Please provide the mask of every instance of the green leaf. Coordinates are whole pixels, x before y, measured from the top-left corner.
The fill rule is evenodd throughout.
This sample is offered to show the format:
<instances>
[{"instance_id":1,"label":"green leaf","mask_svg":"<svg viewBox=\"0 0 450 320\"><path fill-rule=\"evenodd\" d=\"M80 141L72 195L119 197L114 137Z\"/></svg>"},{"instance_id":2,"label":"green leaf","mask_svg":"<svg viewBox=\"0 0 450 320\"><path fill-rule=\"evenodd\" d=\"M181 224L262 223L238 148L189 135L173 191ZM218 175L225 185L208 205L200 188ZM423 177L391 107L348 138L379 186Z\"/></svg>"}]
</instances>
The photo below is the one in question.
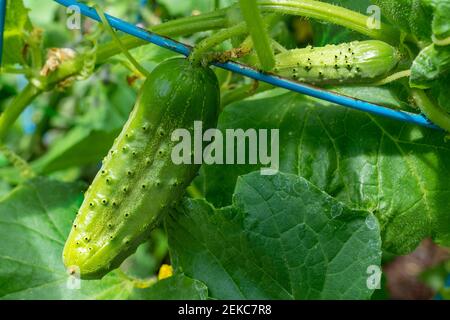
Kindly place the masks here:
<instances>
[{"instance_id":1,"label":"green leaf","mask_svg":"<svg viewBox=\"0 0 450 320\"><path fill-rule=\"evenodd\" d=\"M144 289L135 289L132 299L153 300L206 300L208 297L208 288L201 282L181 274L178 274L160 281L148 288Z\"/></svg>"},{"instance_id":2,"label":"green leaf","mask_svg":"<svg viewBox=\"0 0 450 320\"><path fill-rule=\"evenodd\" d=\"M275 97L240 102L228 106L220 116L218 127L222 130L240 128L270 129L278 127L280 138L280 167L281 171L305 177L321 189L351 207L375 213L381 222L384 249L396 253L406 253L413 250L423 238L430 237L444 245L450 245L450 178L450 167L448 163L450 156L450 146L441 132L370 115L292 93ZM216 206L229 205L238 176L258 169L259 165L213 165L203 166L206 198Z\"/></svg>"},{"instance_id":3,"label":"green leaf","mask_svg":"<svg viewBox=\"0 0 450 320\"><path fill-rule=\"evenodd\" d=\"M382 12L382 16L387 18L394 26L397 26L405 32L412 34L420 40L430 42L432 32L431 29L431 23L433 16L432 8L424 0L372 0L373 3L381 8Z\"/></svg>"},{"instance_id":4,"label":"green leaf","mask_svg":"<svg viewBox=\"0 0 450 320\"><path fill-rule=\"evenodd\" d=\"M74 92L73 103L85 109L82 118L63 136L55 141L51 146L48 152L32 163L32 167L39 173L48 173L77 166L89 165L98 163L105 156L124 125L133 106L136 95L134 91L124 81L107 85L99 81L95 83L89 81L89 85L88 89L76 87Z\"/></svg>"},{"instance_id":5,"label":"green leaf","mask_svg":"<svg viewBox=\"0 0 450 320\"><path fill-rule=\"evenodd\" d=\"M450 46L443 47L432 44L421 51L414 61L411 70L410 85L413 87L425 89L434 86L436 80L439 80L450 74Z\"/></svg>"},{"instance_id":6,"label":"green leaf","mask_svg":"<svg viewBox=\"0 0 450 320\"><path fill-rule=\"evenodd\" d=\"M157 273L163 261L168 256L168 251L167 236L164 231L158 228L154 230L150 233L150 240L140 245L134 254L128 258L122 263L121 268L127 275L137 278L145 279Z\"/></svg>"},{"instance_id":7,"label":"green leaf","mask_svg":"<svg viewBox=\"0 0 450 320\"><path fill-rule=\"evenodd\" d=\"M0 206L0 299L113 299L126 298L130 293L133 286L131 282L115 272L98 281L81 281L79 289L68 289L77 287L66 272L62 262L62 251L66 237L70 230L72 222L82 198L81 191L85 188L80 184L69 184L43 179L37 179L19 186L8 195L1 199Z\"/></svg>"},{"instance_id":8,"label":"green leaf","mask_svg":"<svg viewBox=\"0 0 450 320\"><path fill-rule=\"evenodd\" d=\"M379 227L375 217L363 211L351 210L318 189L306 180L295 175L279 174L272 176L261 176L258 171L238 178L232 206L216 210L203 200L186 200L183 212L166 220L173 265L188 275L207 284L211 298L225 299L368 299L374 290L369 289L366 282L368 278L367 268L372 265L379 266L381 258Z\"/></svg>"},{"instance_id":9,"label":"green leaf","mask_svg":"<svg viewBox=\"0 0 450 320\"><path fill-rule=\"evenodd\" d=\"M397 92L403 93L402 88L398 87L381 86L379 87L362 86L356 85L357 86L340 87L330 88L330 90L337 92L344 95L371 102L377 104L395 109L403 109L408 106L403 102L404 94L398 94Z\"/></svg>"},{"instance_id":10,"label":"green leaf","mask_svg":"<svg viewBox=\"0 0 450 320\"><path fill-rule=\"evenodd\" d=\"M99 130L84 126L76 126L54 144L46 154L34 162L31 166L38 172L44 174L76 166L80 166L94 164L100 161L107 153L113 143L114 139L118 136L121 130L117 128L108 131L104 130Z\"/></svg>"},{"instance_id":11,"label":"green leaf","mask_svg":"<svg viewBox=\"0 0 450 320\"><path fill-rule=\"evenodd\" d=\"M441 41L450 37L450 18L449 20L450 12L450 0L424 0L425 2L429 2L433 9L434 14L432 24L432 28L434 36Z\"/></svg>"},{"instance_id":12,"label":"green leaf","mask_svg":"<svg viewBox=\"0 0 450 320\"><path fill-rule=\"evenodd\" d=\"M4 31L4 42L3 57L2 61L3 65L13 64L17 63L21 64L25 64L23 53L26 43L26 35L32 30L32 26L28 16L28 11L21 0L7 0L6 7L6 13Z\"/></svg>"}]
</instances>

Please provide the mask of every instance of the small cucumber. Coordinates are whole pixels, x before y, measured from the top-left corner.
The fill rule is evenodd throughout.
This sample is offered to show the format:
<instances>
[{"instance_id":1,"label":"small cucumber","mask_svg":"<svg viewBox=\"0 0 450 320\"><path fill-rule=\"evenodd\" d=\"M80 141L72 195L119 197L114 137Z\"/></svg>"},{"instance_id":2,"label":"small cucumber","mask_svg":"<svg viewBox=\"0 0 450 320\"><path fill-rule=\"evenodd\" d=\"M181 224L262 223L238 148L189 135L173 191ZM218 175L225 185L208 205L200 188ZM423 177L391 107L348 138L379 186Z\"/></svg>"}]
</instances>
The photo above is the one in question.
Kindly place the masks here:
<instances>
[{"instance_id":1,"label":"small cucumber","mask_svg":"<svg viewBox=\"0 0 450 320\"><path fill-rule=\"evenodd\" d=\"M171 141L171 134L176 129L187 129L193 135L194 121L202 121L205 129L216 127L220 100L218 80L211 69L193 65L185 59L178 58L165 61L157 66L142 86L138 99L129 119L104 160L101 168L86 193L64 248L63 257L65 266L72 272L79 272L82 279L100 278L111 270L118 267L148 236L149 232L158 222L181 198L198 171L200 165L175 165L171 159L171 150L178 143Z\"/></svg>"},{"instance_id":2,"label":"small cucumber","mask_svg":"<svg viewBox=\"0 0 450 320\"><path fill-rule=\"evenodd\" d=\"M369 40L367 41L358 41L336 45L328 45L324 47L309 47L301 49L294 49L281 53L276 56L276 66L274 70L278 75L305 82L331 84L371 82L387 75L396 67L400 60L400 55L396 49L388 44L377 40Z\"/></svg>"}]
</instances>

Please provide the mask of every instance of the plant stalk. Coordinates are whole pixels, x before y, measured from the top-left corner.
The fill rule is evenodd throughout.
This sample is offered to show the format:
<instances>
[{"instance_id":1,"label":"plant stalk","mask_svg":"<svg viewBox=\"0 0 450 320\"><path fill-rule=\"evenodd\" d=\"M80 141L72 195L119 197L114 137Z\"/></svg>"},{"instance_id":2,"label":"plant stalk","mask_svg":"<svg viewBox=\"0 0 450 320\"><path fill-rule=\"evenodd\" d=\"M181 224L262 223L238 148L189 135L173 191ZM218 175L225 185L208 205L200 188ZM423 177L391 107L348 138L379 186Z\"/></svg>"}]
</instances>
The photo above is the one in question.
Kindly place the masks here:
<instances>
[{"instance_id":1,"label":"plant stalk","mask_svg":"<svg viewBox=\"0 0 450 320\"><path fill-rule=\"evenodd\" d=\"M343 7L326 3L321 1L309 0L259 0L258 3L262 12L268 12L302 16L311 18L331 23L342 26L368 36L374 39L382 40L391 44L398 44L400 37L400 33L394 28L389 25L381 23L379 30L368 27L368 21L369 17L367 16Z\"/></svg>"}]
</instances>

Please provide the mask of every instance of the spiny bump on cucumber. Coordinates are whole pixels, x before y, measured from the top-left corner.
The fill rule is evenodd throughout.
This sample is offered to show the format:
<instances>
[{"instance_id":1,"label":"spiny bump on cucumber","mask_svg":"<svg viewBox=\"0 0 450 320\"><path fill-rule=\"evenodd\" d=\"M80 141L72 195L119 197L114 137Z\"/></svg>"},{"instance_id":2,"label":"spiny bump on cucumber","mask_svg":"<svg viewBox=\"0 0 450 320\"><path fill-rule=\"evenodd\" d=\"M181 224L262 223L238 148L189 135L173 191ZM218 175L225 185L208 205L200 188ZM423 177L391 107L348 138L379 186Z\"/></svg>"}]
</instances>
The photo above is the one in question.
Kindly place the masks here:
<instances>
[{"instance_id":1,"label":"spiny bump on cucumber","mask_svg":"<svg viewBox=\"0 0 450 320\"><path fill-rule=\"evenodd\" d=\"M84 201L77 215L63 252L64 263L70 272L75 267L79 268L81 278L90 279L100 278L121 264L123 260L135 251L138 245L147 239L150 232L165 214L169 213L174 203L178 203L185 192L185 188L197 174L200 165L174 165L171 159L171 150L178 143L171 140L171 133L176 129L187 129L193 135L193 121L202 121L204 130L215 127L217 120L220 101L219 85L215 74L208 68L193 65L185 59L178 58L165 61L156 67L141 89L138 99L129 119L109 152L102 162L102 167L86 192Z\"/></svg>"}]
</instances>

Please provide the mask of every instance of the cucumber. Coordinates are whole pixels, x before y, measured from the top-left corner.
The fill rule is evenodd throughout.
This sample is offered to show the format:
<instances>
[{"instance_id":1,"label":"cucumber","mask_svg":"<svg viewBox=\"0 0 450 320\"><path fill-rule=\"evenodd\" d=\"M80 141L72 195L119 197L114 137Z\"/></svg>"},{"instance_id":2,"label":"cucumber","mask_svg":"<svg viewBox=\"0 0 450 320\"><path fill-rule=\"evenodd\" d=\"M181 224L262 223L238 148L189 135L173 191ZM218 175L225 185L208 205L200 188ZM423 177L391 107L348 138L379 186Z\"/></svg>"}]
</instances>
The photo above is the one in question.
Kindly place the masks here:
<instances>
[{"instance_id":1,"label":"cucumber","mask_svg":"<svg viewBox=\"0 0 450 320\"><path fill-rule=\"evenodd\" d=\"M279 75L304 82L331 84L371 82L378 79L386 76L396 67L400 60L400 55L397 49L384 42L376 40L369 40L367 41L357 41L335 45L328 45L324 47L309 47L301 49L294 49L276 55L276 65L273 71Z\"/></svg>"},{"instance_id":2,"label":"cucumber","mask_svg":"<svg viewBox=\"0 0 450 320\"><path fill-rule=\"evenodd\" d=\"M63 260L70 273L79 272L82 279L97 279L119 266L148 236L160 219L176 205L199 170L199 165L174 164L171 159L171 150L178 143L171 140L171 134L176 129L187 129L193 135L194 121L202 121L205 129L216 127L220 102L220 94L218 81L212 69L192 65L187 59L175 58L164 62L157 66L142 86L138 99L129 119L104 160L101 168L86 193L63 251Z\"/></svg>"}]
</instances>

